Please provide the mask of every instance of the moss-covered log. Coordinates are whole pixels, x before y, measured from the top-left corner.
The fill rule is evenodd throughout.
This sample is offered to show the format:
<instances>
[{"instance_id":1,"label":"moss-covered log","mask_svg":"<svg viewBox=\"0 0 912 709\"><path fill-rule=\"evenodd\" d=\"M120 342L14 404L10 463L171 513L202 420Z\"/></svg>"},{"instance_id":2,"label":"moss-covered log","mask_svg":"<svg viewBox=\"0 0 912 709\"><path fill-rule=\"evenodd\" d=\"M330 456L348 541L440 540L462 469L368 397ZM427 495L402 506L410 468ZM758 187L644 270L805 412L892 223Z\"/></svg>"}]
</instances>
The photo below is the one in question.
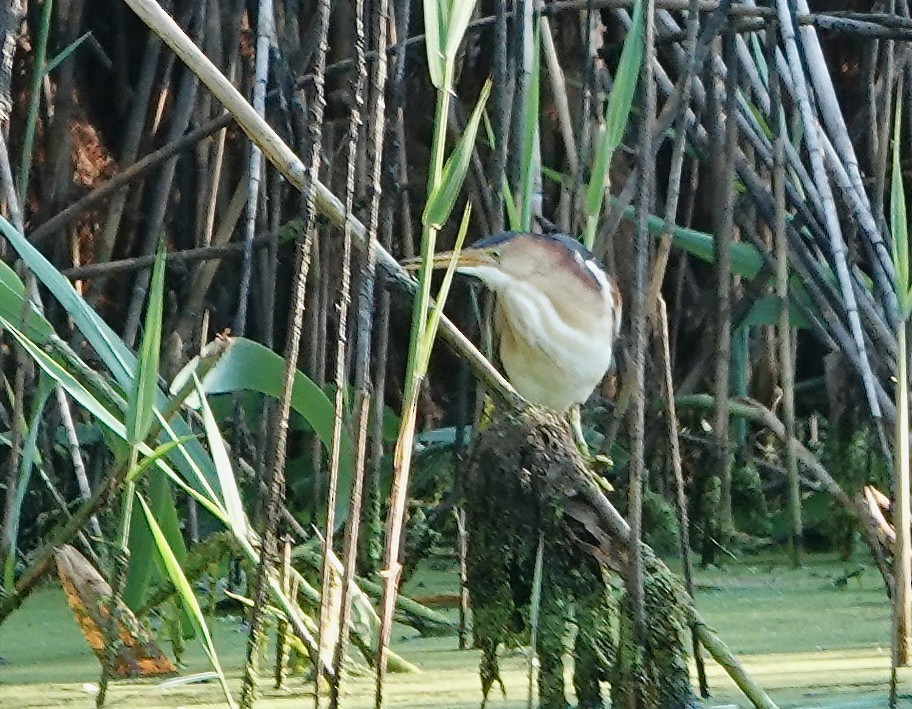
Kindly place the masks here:
<instances>
[{"instance_id":1,"label":"moss-covered log","mask_svg":"<svg viewBox=\"0 0 912 709\"><path fill-rule=\"evenodd\" d=\"M634 645L624 589L611 576L626 567L627 546L611 539L612 531L598 527L596 514L587 515L584 491L595 486L561 419L542 411L528 410L521 413L503 415L479 436L472 454L465 489L469 533L468 580L473 611L475 643L483 651L481 674L485 697L498 676L496 653L498 644L517 645L528 639L528 614L535 558L540 532L545 540L541 608L537 648L541 664L539 681L540 707L554 709L566 707L562 666L568 623L576 622L574 684L580 707L603 707L599 681L611 680L613 705L623 707L630 692L636 690L648 699L649 706L668 709L695 705L686 662L687 602L670 572L647 551L646 598L650 617L645 647L641 650Z\"/></svg>"}]
</instances>

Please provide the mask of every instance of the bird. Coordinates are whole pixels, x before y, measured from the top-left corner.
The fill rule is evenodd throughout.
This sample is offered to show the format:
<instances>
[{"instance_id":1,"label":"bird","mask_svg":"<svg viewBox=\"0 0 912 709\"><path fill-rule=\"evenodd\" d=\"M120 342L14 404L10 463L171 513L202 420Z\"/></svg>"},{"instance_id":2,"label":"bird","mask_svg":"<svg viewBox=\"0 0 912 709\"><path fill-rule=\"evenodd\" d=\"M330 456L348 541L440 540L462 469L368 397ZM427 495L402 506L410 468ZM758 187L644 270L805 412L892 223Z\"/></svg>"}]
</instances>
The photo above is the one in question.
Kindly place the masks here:
<instances>
[{"instance_id":1,"label":"bird","mask_svg":"<svg viewBox=\"0 0 912 709\"><path fill-rule=\"evenodd\" d=\"M540 234L521 231L506 231L482 238L462 250L456 257L456 272L477 278L494 293L494 331L499 340L498 354L507 378L519 394L529 402L563 413L578 411L578 406L586 401L610 369L622 319L622 299L616 283L588 249L573 237L563 234ZM436 252L430 263L435 268L448 267L454 252Z\"/></svg>"}]
</instances>

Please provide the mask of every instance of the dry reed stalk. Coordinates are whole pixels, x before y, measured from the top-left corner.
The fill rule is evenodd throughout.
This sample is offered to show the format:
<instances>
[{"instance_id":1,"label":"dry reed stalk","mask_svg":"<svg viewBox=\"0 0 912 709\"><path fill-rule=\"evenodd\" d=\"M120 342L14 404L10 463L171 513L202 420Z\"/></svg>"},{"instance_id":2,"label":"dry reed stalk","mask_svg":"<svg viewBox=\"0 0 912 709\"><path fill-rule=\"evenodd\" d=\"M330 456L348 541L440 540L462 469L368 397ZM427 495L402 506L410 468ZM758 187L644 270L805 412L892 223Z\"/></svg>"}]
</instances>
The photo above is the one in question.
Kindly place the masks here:
<instances>
[{"instance_id":1,"label":"dry reed stalk","mask_svg":"<svg viewBox=\"0 0 912 709\"><path fill-rule=\"evenodd\" d=\"M660 365L663 372L662 391L666 409L665 415L669 452L675 483L676 514L679 531L679 552L682 563L684 587L692 602L695 598L691 554L689 522L687 508L687 499L683 475L679 436L679 425L676 411L670 347L667 309L664 298L659 296L657 303L657 315L659 342ZM700 696L706 699L709 695L706 672L696 627L691 623L692 651L697 673Z\"/></svg>"},{"instance_id":2,"label":"dry reed stalk","mask_svg":"<svg viewBox=\"0 0 912 709\"><path fill-rule=\"evenodd\" d=\"M355 425L357 448L348 517L345 530L342 593L339 622L340 633L333 664L340 670L331 685L330 708L334 709L338 706L344 655L348 638L351 603L350 590L355 577L365 472L368 454L367 449L370 420L371 395L369 385L371 344L373 325L374 291L376 263L375 252L379 222L382 191L381 186L385 128L385 100L387 70L385 54L379 51L371 78L371 101L370 112L372 129L368 141L370 160L370 197L367 222L368 242L367 256L362 269L362 279L358 302L358 334L356 344L355 371L356 408ZM378 47L385 46L388 27L388 0L380 0L375 16L373 31ZM382 425L382 395L378 403ZM364 9L358 8L359 18Z\"/></svg>"},{"instance_id":3,"label":"dry reed stalk","mask_svg":"<svg viewBox=\"0 0 912 709\"><path fill-rule=\"evenodd\" d=\"M648 219L654 199L653 131L656 118L656 91L653 73L653 60L655 52L655 9L653 0L644 0L644 23L643 40L645 47L640 74L640 84L642 99L642 112L640 130L640 155L646 158L641 162L637 201L637 227L634 245L634 266L631 286L630 329L632 344L629 367L632 371L633 390L630 423L631 431L627 513L630 526L631 547L626 580L627 593L630 600L634 626L634 638L639 652L644 654L647 623L644 586L645 570L641 545L643 517L643 494L645 462L645 426L646 394L645 363L647 355L647 331L646 291L648 283L649 251ZM640 695L641 683L637 682L631 692L631 709L646 709L646 698Z\"/></svg>"}]
</instances>

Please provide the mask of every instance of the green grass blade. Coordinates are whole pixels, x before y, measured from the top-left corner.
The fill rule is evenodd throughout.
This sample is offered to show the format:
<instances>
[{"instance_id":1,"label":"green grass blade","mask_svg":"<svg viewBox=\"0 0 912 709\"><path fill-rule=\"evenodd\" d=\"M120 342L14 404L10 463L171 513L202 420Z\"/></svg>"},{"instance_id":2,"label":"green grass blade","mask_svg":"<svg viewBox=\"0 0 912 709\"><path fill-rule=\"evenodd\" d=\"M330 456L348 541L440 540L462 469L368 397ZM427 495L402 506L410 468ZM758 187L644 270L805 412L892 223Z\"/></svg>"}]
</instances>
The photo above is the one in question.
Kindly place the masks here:
<instances>
[{"instance_id":1,"label":"green grass blade","mask_svg":"<svg viewBox=\"0 0 912 709\"><path fill-rule=\"evenodd\" d=\"M214 643L200 606L189 582L184 574L179 562L168 543L149 506L141 495L136 494L141 506L159 554L170 579L200 639L204 649L218 677L228 704L232 709L236 706L230 693L226 679L220 665Z\"/></svg>"},{"instance_id":2,"label":"green grass blade","mask_svg":"<svg viewBox=\"0 0 912 709\"><path fill-rule=\"evenodd\" d=\"M455 61L456 55L464 37L476 4L475 0L452 0L452 5L447 22L444 52L445 62L450 63Z\"/></svg>"},{"instance_id":3,"label":"green grass blade","mask_svg":"<svg viewBox=\"0 0 912 709\"><path fill-rule=\"evenodd\" d=\"M116 334L85 301L62 274L4 218L0 217L0 231L42 284L47 287L73 320L74 324L86 338L100 358L108 368L120 386L127 392L132 385L135 363L135 357Z\"/></svg>"},{"instance_id":4,"label":"green grass blade","mask_svg":"<svg viewBox=\"0 0 912 709\"><path fill-rule=\"evenodd\" d=\"M592 248L605 194L612 157L623 136L630 113L644 53L643 37L645 16L643 0L636 0L633 11L632 23L625 41L606 110L604 129L600 130L599 140L586 197L586 228L584 239L586 247Z\"/></svg>"},{"instance_id":5,"label":"green grass blade","mask_svg":"<svg viewBox=\"0 0 912 709\"><path fill-rule=\"evenodd\" d=\"M174 449L184 444L197 438L195 435L189 435L164 442L155 448L150 455L143 457L136 466L129 471L126 477L126 481L135 482L138 480L161 460L167 458Z\"/></svg>"},{"instance_id":6,"label":"green grass blade","mask_svg":"<svg viewBox=\"0 0 912 709\"><path fill-rule=\"evenodd\" d=\"M466 206L454 246L453 254L449 262L435 303L429 317L427 329L427 346L422 353L422 363L423 371L427 371L440 319L453 279L458 258L463 246L470 222L471 212L471 204Z\"/></svg>"},{"instance_id":7,"label":"green grass blade","mask_svg":"<svg viewBox=\"0 0 912 709\"><path fill-rule=\"evenodd\" d=\"M45 74L46 57L53 7L53 0L46 0L43 5L40 22L35 43L33 71L31 80L29 109L26 122L20 166L16 187L19 198L19 203L23 205L27 203L29 181L33 158L34 145L38 122L41 101L42 85Z\"/></svg>"},{"instance_id":8,"label":"green grass blade","mask_svg":"<svg viewBox=\"0 0 912 709\"><path fill-rule=\"evenodd\" d=\"M164 248L160 247L156 258L151 281L148 306L143 337L137 365L137 372L128 402L126 417L126 428L129 442L134 445L145 439L153 422L156 397L158 392L159 362L164 292L165 256Z\"/></svg>"},{"instance_id":9,"label":"green grass blade","mask_svg":"<svg viewBox=\"0 0 912 709\"><path fill-rule=\"evenodd\" d=\"M44 68L44 75L47 76L59 65L64 61L84 43L91 36L92 32L86 32L56 55Z\"/></svg>"},{"instance_id":10,"label":"green grass blade","mask_svg":"<svg viewBox=\"0 0 912 709\"><path fill-rule=\"evenodd\" d=\"M446 35L440 3L447 0L423 0L426 52L429 72L432 83L439 90L444 90L444 46L443 42Z\"/></svg>"},{"instance_id":11,"label":"green grass blade","mask_svg":"<svg viewBox=\"0 0 912 709\"><path fill-rule=\"evenodd\" d=\"M14 337L40 368L49 376L63 387L71 397L101 423L120 438L126 440L126 430L123 424L77 380L47 354L21 333L9 322L0 317L0 322Z\"/></svg>"},{"instance_id":12,"label":"green grass blade","mask_svg":"<svg viewBox=\"0 0 912 709\"><path fill-rule=\"evenodd\" d=\"M207 454L209 465L213 468L211 477L200 467L196 457L188 449L188 445L194 443L195 436L191 436L189 442L177 444L177 450L181 454L180 459L183 464L179 468L186 477L187 481L182 483L195 492L202 499L212 500L210 504L217 505L222 511L214 514L220 518L225 517L227 527L227 515L222 508L212 483L217 483L217 477L211 459ZM176 441L181 438L159 412L155 412L166 436L170 437L170 441ZM161 465L157 466L164 470Z\"/></svg>"},{"instance_id":13,"label":"green grass blade","mask_svg":"<svg viewBox=\"0 0 912 709\"><path fill-rule=\"evenodd\" d=\"M203 485L202 487L206 488L206 492L201 492L193 486L165 462L161 457L154 461L154 466L165 475L171 482L188 495L192 497L216 519L230 529L227 513L213 490ZM188 466L191 470L195 469L195 474L198 479L205 479L202 473L195 465L192 458L186 450L183 443L176 447L181 451L189 462Z\"/></svg>"},{"instance_id":14,"label":"green grass blade","mask_svg":"<svg viewBox=\"0 0 912 709\"><path fill-rule=\"evenodd\" d=\"M217 472L222 494L222 500L227 513L232 530L236 536L241 538L246 537L248 530L248 524L230 457L219 429L202 389L202 385L196 380L197 392L201 402L202 414L210 451Z\"/></svg>"},{"instance_id":15,"label":"green grass blade","mask_svg":"<svg viewBox=\"0 0 912 709\"><path fill-rule=\"evenodd\" d=\"M892 154L892 169L890 199L890 210L892 237L892 254L896 276L896 292L901 320L906 320L910 313L910 302L909 259L908 228L905 197L900 162L901 110L901 101L897 100L895 109Z\"/></svg>"},{"instance_id":16,"label":"green grass blade","mask_svg":"<svg viewBox=\"0 0 912 709\"><path fill-rule=\"evenodd\" d=\"M0 260L0 314L9 321L14 323L16 327L39 345L45 345L55 333L53 327L40 313L31 301L26 298L24 284L12 268ZM28 306L24 314L24 307L27 299Z\"/></svg>"},{"instance_id":17,"label":"green grass blade","mask_svg":"<svg viewBox=\"0 0 912 709\"><path fill-rule=\"evenodd\" d=\"M484 85L474 110L467 124L464 132L444 166L440 183L429 196L423 216L423 223L429 228L440 229L451 213L461 189L471 158L484 107L491 90L491 83L489 79Z\"/></svg>"},{"instance_id":18,"label":"green grass blade","mask_svg":"<svg viewBox=\"0 0 912 709\"><path fill-rule=\"evenodd\" d=\"M509 229L517 231L522 229L519 212L512 197L508 180L505 173L502 173L500 180L500 195L507 214L507 221ZM489 116L485 110L483 117L483 121L489 146L495 147L496 143Z\"/></svg>"},{"instance_id":19,"label":"green grass blade","mask_svg":"<svg viewBox=\"0 0 912 709\"><path fill-rule=\"evenodd\" d=\"M22 449L18 475L9 525L9 546L6 551L6 562L4 572L4 587L10 589L14 587L14 578L19 528L22 510L32 471L40 456L37 446L37 439L42 416L49 394L55 389L52 382L47 376L41 376L37 392L34 398L32 415L26 428L27 434Z\"/></svg>"}]
</instances>

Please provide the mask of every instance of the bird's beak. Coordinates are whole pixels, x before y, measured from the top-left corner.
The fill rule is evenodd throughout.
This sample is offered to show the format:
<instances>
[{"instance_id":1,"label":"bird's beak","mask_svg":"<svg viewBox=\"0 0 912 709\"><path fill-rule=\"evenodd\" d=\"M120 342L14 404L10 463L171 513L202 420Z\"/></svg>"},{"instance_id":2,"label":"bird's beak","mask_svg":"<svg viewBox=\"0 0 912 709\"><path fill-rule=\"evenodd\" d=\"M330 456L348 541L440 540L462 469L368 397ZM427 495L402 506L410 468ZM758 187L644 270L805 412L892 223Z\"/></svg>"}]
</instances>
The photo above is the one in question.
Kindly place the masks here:
<instances>
[{"instance_id":1,"label":"bird's beak","mask_svg":"<svg viewBox=\"0 0 912 709\"><path fill-rule=\"evenodd\" d=\"M496 260L492 249L478 248L465 248L456 257L456 269L484 266L496 265ZM436 252L431 260L431 269L443 269L448 268L454 256L453 251ZM416 257L402 262L402 266L408 271L417 271L421 266L421 257Z\"/></svg>"}]
</instances>

